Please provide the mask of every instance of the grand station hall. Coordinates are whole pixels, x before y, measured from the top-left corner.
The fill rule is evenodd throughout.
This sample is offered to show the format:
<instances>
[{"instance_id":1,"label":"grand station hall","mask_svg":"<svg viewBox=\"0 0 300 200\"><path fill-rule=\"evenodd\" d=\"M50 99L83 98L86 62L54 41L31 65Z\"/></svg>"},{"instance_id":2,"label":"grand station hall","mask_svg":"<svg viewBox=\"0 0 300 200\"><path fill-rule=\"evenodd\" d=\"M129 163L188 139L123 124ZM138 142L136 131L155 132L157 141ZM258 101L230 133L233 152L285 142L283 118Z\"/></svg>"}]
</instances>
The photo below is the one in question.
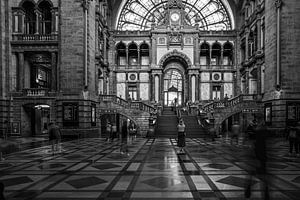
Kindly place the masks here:
<instances>
[{"instance_id":1,"label":"grand station hall","mask_svg":"<svg viewBox=\"0 0 300 200\"><path fill-rule=\"evenodd\" d=\"M300 194L300 0L0 0L0 200L156 200L241 200L245 199L262 200L299 200Z\"/></svg>"}]
</instances>

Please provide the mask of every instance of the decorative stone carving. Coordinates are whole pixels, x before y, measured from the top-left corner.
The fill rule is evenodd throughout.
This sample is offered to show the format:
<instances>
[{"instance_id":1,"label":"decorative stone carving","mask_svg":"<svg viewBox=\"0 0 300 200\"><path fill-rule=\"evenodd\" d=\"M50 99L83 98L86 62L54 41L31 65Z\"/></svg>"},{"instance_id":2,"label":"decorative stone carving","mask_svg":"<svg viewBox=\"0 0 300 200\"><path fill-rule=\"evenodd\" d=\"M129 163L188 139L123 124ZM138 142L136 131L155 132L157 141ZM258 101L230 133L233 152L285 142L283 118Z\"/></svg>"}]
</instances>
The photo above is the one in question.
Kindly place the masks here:
<instances>
[{"instance_id":1,"label":"decorative stone carving","mask_svg":"<svg viewBox=\"0 0 300 200\"><path fill-rule=\"evenodd\" d=\"M275 0L275 2L274 3L276 8L279 9L281 8L282 4L282 0Z\"/></svg>"},{"instance_id":2,"label":"decorative stone carving","mask_svg":"<svg viewBox=\"0 0 300 200\"><path fill-rule=\"evenodd\" d=\"M162 68L164 64L167 60L168 59L173 57L175 58L177 57L178 59L178 57L184 60L188 66L189 69L192 65L192 63L189 57L183 53L180 52L175 49L173 51L168 53L162 57L159 63L159 66Z\"/></svg>"}]
</instances>

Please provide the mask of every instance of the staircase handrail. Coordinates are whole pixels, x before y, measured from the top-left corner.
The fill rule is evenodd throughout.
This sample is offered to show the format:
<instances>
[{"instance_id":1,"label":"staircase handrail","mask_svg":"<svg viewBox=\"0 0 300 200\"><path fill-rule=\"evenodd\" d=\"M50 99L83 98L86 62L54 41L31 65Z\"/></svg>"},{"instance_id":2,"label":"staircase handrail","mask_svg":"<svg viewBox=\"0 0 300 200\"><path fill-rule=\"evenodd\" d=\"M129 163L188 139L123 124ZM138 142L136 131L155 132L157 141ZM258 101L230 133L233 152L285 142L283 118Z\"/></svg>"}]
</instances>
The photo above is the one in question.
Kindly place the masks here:
<instances>
[{"instance_id":1,"label":"staircase handrail","mask_svg":"<svg viewBox=\"0 0 300 200\"><path fill-rule=\"evenodd\" d=\"M219 108L232 107L237 105L243 102L250 101L254 101L256 100L255 96L257 96L254 94L241 94L239 95L229 99L226 101L224 100L220 101L216 101L209 103L205 105L204 105L202 109L206 112L209 112L215 109L215 108Z\"/></svg>"},{"instance_id":2,"label":"staircase handrail","mask_svg":"<svg viewBox=\"0 0 300 200\"><path fill-rule=\"evenodd\" d=\"M101 101L107 101L112 102L118 104L123 107L127 108L136 109L148 112L154 112L155 110L156 109L152 106L140 101L132 101L130 102L122 98L115 95L99 95L100 102Z\"/></svg>"},{"instance_id":3,"label":"staircase handrail","mask_svg":"<svg viewBox=\"0 0 300 200\"><path fill-rule=\"evenodd\" d=\"M178 121L179 121L179 118L180 120L182 116L181 113L181 108L177 107L176 108L176 113Z\"/></svg>"}]
</instances>

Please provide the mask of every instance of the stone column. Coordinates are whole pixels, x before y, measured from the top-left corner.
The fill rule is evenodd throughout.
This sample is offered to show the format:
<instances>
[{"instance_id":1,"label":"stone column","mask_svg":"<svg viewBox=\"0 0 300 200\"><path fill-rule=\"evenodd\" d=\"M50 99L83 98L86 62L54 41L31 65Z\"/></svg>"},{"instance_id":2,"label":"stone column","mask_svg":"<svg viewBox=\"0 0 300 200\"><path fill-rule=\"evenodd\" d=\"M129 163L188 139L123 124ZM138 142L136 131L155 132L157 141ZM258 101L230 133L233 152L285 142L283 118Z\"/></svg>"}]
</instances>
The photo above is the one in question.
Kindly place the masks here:
<instances>
[{"instance_id":1,"label":"stone column","mask_svg":"<svg viewBox=\"0 0 300 200\"><path fill-rule=\"evenodd\" d=\"M261 52L261 28L262 30L261 25L261 18L258 18L257 21L257 48L258 52Z\"/></svg>"},{"instance_id":2,"label":"stone column","mask_svg":"<svg viewBox=\"0 0 300 200\"><path fill-rule=\"evenodd\" d=\"M56 54L57 53L53 52L51 54L51 69L52 67L51 74L51 91L56 91L57 89L57 61Z\"/></svg>"},{"instance_id":3,"label":"stone column","mask_svg":"<svg viewBox=\"0 0 300 200\"><path fill-rule=\"evenodd\" d=\"M129 66L129 52L128 45L126 45L126 68L130 67Z\"/></svg>"},{"instance_id":4,"label":"stone column","mask_svg":"<svg viewBox=\"0 0 300 200\"><path fill-rule=\"evenodd\" d=\"M223 61L224 54L223 56L224 52L224 45L221 45L221 52L220 65L223 65L224 62Z\"/></svg>"},{"instance_id":5,"label":"stone column","mask_svg":"<svg viewBox=\"0 0 300 200\"><path fill-rule=\"evenodd\" d=\"M140 51L140 46L137 47L138 56L137 63L138 61L138 66L141 66Z\"/></svg>"},{"instance_id":6,"label":"stone column","mask_svg":"<svg viewBox=\"0 0 300 200\"><path fill-rule=\"evenodd\" d=\"M189 73L187 77L188 79L187 83L188 85L187 86L188 90L186 99L183 99L183 101L184 103L187 98L187 101L192 100L191 98L192 96L192 81L191 80L192 74Z\"/></svg>"},{"instance_id":7,"label":"stone column","mask_svg":"<svg viewBox=\"0 0 300 200\"><path fill-rule=\"evenodd\" d=\"M212 45L209 44L209 60L208 65L211 65L212 53Z\"/></svg>"},{"instance_id":8,"label":"stone column","mask_svg":"<svg viewBox=\"0 0 300 200\"><path fill-rule=\"evenodd\" d=\"M246 82L245 83L245 93L248 94L249 94L249 73L248 68L245 75Z\"/></svg>"},{"instance_id":9,"label":"stone column","mask_svg":"<svg viewBox=\"0 0 300 200\"><path fill-rule=\"evenodd\" d=\"M249 41L248 43L249 37L249 35L250 33L248 29L246 32L245 50L245 61L247 61L249 57Z\"/></svg>"},{"instance_id":10,"label":"stone column","mask_svg":"<svg viewBox=\"0 0 300 200\"><path fill-rule=\"evenodd\" d=\"M194 42L194 47L195 45L194 49L195 47L194 55L195 53L194 58L194 65L197 66L199 65L199 53L200 55L199 48L199 38L197 37L195 37Z\"/></svg>"},{"instance_id":11,"label":"stone column","mask_svg":"<svg viewBox=\"0 0 300 200\"><path fill-rule=\"evenodd\" d=\"M199 92L199 74L196 74L195 79L195 99L196 101L200 101L199 95L200 97Z\"/></svg>"},{"instance_id":12,"label":"stone column","mask_svg":"<svg viewBox=\"0 0 300 200\"><path fill-rule=\"evenodd\" d=\"M275 5L277 13L277 18L276 35L276 71L276 90L280 90L281 88L281 40L280 42L281 36L280 34L281 30L281 26L280 21L281 23L281 12L282 0L276 0L275 3Z\"/></svg>"},{"instance_id":13,"label":"stone column","mask_svg":"<svg viewBox=\"0 0 300 200\"><path fill-rule=\"evenodd\" d=\"M18 90L20 91L24 88L25 82L25 73L24 58L24 54L23 52L19 52L18 55L18 78L17 76L18 80Z\"/></svg>"},{"instance_id":14,"label":"stone column","mask_svg":"<svg viewBox=\"0 0 300 200\"><path fill-rule=\"evenodd\" d=\"M156 58L157 60L156 56L157 46L156 42L157 42L155 37L152 37L152 52L151 56L152 56L151 60L151 64L156 66Z\"/></svg>"},{"instance_id":15,"label":"stone column","mask_svg":"<svg viewBox=\"0 0 300 200\"><path fill-rule=\"evenodd\" d=\"M103 33L104 37L104 41L103 52L104 56L103 54L104 62L106 65L108 63L107 58L107 37L106 33L107 35L107 30L105 29L103 30L104 34Z\"/></svg>"},{"instance_id":16,"label":"stone column","mask_svg":"<svg viewBox=\"0 0 300 200\"><path fill-rule=\"evenodd\" d=\"M36 27L35 34L39 34L39 21L40 15L38 11L39 10L35 10L34 12L36 15L36 25L35 23Z\"/></svg>"},{"instance_id":17,"label":"stone column","mask_svg":"<svg viewBox=\"0 0 300 200\"><path fill-rule=\"evenodd\" d=\"M261 93L261 64L258 64L257 67L257 94L260 95Z\"/></svg>"},{"instance_id":18,"label":"stone column","mask_svg":"<svg viewBox=\"0 0 300 200\"><path fill-rule=\"evenodd\" d=\"M163 92L164 90L164 83L162 74L159 74L159 86L160 84L159 93L159 98L158 96L160 103L161 101L163 105L164 104L163 99L164 99L163 95L164 96Z\"/></svg>"}]
</instances>

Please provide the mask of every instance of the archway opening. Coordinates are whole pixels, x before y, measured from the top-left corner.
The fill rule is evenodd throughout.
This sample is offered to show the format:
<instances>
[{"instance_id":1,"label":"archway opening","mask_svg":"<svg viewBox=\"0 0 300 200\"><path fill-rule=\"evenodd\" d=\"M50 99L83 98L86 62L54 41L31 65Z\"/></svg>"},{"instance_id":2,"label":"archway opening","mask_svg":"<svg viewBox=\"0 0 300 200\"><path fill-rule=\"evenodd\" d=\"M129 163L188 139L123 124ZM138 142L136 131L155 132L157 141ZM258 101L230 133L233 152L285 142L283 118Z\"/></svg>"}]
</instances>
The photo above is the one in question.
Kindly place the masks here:
<instances>
[{"instance_id":1,"label":"archway opening","mask_svg":"<svg viewBox=\"0 0 300 200\"><path fill-rule=\"evenodd\" d=\"M184 94L184 79L182 71L179 70L180 64L173 62L175 63L172 63L168 64L167 68L164 74L164 79L163 83L164 83L163 89L164 97L164 106L172 106L177 105L175 106L180 106L183 104Z\"/></svg>"},{"instance_id":2,"label":"archway opening","mask_svg":"<svg viewBox=\"0 0 300 200\"><path fill-rule=\"evenodd\" d=\"M50 105L41 103L39 104L34 104L31 103L23 105L23 108L25 112L23 124L25 125L25 129L24 134L26 134L22 136L39 136L48 134L48 125L50 121L50 109L51 109Z\"/></svg>"}]
</instances>

